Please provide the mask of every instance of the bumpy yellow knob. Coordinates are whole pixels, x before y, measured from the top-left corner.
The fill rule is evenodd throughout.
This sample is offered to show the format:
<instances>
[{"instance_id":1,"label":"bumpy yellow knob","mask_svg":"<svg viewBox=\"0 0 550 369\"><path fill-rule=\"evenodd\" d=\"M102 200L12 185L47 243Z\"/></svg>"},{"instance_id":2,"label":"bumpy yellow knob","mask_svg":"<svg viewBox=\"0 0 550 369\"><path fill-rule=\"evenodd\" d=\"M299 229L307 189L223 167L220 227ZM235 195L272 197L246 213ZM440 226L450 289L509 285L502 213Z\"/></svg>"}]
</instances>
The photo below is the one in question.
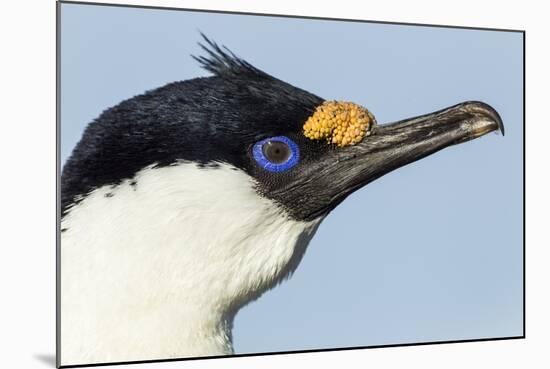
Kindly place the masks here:
<instances>
[{"instance_id":1,"label":"bumpy yellow knob","mask_svg":"<svg viewBox=\"0 0 550 369\"><path fill-rule=\"evenodd\" d=\"M326 140L327 143L334 144L340 147L354 145L362 141L364 137L370 135L370 129L375 121L374 117L368 110L361 106L351 102L333 101L326 101L317 107L313 115L308 118L303 127L304 135L310 139L315 140Z\"/></svg>"}]
</instances>

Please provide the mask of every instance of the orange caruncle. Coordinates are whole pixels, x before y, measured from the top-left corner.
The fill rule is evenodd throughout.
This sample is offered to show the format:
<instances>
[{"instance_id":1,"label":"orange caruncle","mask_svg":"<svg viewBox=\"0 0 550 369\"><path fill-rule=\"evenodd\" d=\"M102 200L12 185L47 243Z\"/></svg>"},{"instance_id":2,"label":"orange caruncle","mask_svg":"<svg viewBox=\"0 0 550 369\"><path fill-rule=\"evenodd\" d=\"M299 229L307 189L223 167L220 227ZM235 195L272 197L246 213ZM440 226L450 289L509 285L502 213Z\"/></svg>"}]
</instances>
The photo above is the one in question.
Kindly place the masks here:
<instances>
[{"instance_id":1,"label":"orange caruncle","mask_svg":"<svg viewBox=\"0 0 550 369\"><path fill-rule=\"evenodd\" d=\"M368 110L354 103L338 101L326 101L317 107L313 115L308 118L303 127L304 135L309 138L315 140L325 140L330 144L334 144L340 147L354 145L362 141L364 137L369 134L369 130L374 122L374 118Z\"/></svg>"}]
</instances>

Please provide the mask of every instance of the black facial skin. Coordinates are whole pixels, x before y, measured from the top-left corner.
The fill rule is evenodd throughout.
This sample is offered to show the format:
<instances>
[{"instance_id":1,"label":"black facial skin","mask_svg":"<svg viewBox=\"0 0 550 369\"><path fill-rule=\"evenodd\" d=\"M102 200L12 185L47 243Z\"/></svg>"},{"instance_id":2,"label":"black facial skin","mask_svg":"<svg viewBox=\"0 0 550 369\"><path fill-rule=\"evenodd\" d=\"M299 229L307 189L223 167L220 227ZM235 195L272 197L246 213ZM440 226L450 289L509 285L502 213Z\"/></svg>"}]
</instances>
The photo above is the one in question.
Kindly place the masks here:
<instances>
[{"instance_id":1,"label":"black facial skin","mask_svg":"<svg viewBox=\"0 0 550 369\"><path fill-rule=\"evenodd\" d=\"M205 37L208 47L202 46L209 56L195 58L215 76L172 83L125 101L107 110L87 127L81 139L63 169L61 187L62 208L65 214L70 210L70 206L95 188L105 185L115 186L125 179L130 179L140 170L149 165L161 167L173 164L178 161L193 161L205 166L215 166L219 163L228 163L246 172L257 180L257 191L262 195L276 201L294 220L312 220L329 212L355 190L393 170L451 145L466 141L502 127L502 123L496 112L489 106L480 102L467 102L432 114L387 125L374 127L371 134L358 145L340 148L306 138L302 133L302 126L323 99L268 75L235 56L227 49L223 50ZM272 173L261 168L253 158L251 150L255 142L274 136L287 136L300 147L300 162L286 172Z\"/></svg>"}]
</instances>

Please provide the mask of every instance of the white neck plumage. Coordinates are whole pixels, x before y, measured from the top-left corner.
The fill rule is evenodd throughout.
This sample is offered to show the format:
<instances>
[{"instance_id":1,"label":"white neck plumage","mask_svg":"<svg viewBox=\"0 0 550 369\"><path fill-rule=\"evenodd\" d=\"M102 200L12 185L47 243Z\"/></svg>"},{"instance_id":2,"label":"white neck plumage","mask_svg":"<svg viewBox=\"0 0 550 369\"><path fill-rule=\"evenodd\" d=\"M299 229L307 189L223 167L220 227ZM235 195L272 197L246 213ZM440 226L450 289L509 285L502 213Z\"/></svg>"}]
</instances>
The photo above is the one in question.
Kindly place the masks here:
<instances>
[{"instance_id":1,"label":"white neck plumage","mask_svg":"<svg viewBox=\"0 0 550 369\"><path fill-rule=\"evenodd\" d=\"M212 168L199 168L193 163L180 163L168 167L143 169L134 177L135 185L129 179L116 186L104 186L93 191L71 209L62 222L61 261L61 365L175 358L233 354L231 331L234 316L240 307L251 301L292 273L300 261L308 243L321 221L301 222L289 219L283 211L271 201L256 194L253 180L245 173L225 164Z\"/></svg>"}]
</instances>

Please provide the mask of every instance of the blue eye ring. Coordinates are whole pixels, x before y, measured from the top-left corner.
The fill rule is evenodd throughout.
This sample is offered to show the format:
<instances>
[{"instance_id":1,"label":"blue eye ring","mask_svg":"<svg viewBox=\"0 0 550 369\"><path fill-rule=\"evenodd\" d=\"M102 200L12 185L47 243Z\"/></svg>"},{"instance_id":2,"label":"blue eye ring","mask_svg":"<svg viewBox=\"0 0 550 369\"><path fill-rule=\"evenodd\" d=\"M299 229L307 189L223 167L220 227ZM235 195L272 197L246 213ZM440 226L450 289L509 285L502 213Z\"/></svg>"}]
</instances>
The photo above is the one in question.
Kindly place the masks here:
<instances>
[{"instance_id":1,"label":"blue eye ring","mask_svg":"<svg viewBox=\"0 0 550 369\"><path fill-rule=\"evenodd\" d=\"M288 170L295 166L299 161L299 148L297 144L286 136L275 136L256 142L253 147L252 152L253 156L257 163L264 169L271 172L283 172ZM290 150L290 155L283 163L272 163L265 155L263 149L265 144L271 142L281 142L287 145Z\"/></svg>"}]
</instances>

